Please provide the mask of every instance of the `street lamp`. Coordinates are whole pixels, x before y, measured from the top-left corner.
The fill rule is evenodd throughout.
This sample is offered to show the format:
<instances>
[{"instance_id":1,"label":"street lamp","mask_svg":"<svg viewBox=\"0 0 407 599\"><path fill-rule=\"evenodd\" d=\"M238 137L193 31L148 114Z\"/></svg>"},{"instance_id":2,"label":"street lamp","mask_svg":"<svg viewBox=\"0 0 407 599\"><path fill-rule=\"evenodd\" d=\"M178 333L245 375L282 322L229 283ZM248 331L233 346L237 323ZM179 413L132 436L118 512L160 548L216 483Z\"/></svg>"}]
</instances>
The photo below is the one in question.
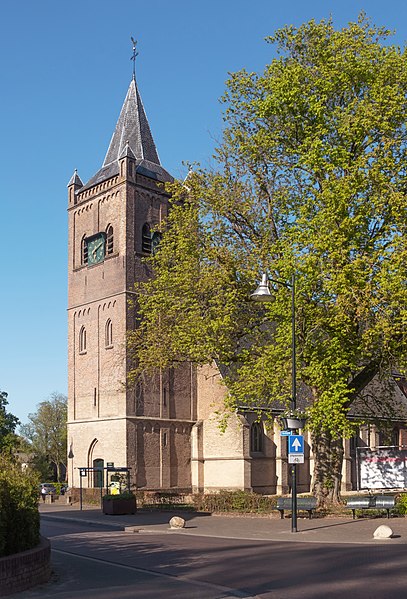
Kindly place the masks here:
<instances>
[{"instance_id":1,"label":"street lamp","mask_svg":"<svg viewBox=\"0 0 407 599\"><path fill-rule=\"evenodd\" d=\"M67 456L70 461L71 459L71 474L70 481L71 485L69 486L73 487L73 460L74 456L73 449L73 442L71 438L69 449L68 456Z\"/></svg>"},{"instance_id":2,"label":"street lamp","mask_svg":"<svg viewBox=\"0 0 407 599\"><path fill-rule=\"evenodd\" d=\"M262 281L253 294L250 295L250 299L257 302L266 303L274 300L274 298L269 288L269 282L275 283L283 286L291 290L291 321L292 341L291 345L292 361L292 381L291 406L291 411L294 413L296 409L296 346L295 323L295 274L292 273L291 284L284 281L271 279L265 272L262 276ZM297 474L296 463L291 464L292 482L292 521L291 532L297 532Z\"/></svg>"}]
</instances>

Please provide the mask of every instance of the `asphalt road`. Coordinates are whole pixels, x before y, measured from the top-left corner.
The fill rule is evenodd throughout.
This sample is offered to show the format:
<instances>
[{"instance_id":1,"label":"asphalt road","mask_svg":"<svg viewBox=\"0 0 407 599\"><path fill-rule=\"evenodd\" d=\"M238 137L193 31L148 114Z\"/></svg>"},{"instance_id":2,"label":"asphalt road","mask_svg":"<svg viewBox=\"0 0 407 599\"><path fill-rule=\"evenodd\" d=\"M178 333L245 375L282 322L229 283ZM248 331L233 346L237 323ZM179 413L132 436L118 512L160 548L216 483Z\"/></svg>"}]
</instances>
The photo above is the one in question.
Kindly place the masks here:
<instances>
[{"instance_id":1,"label":"asphalt road","mask_svg":"<svg viewBox=\"0 0 407 599\"><path fill-rule=\"evenodd\" d=\"M52 541L54 575L49 583L30 591L13 595L19 599L95 599L149 599L167 596L173 599L218 599L232 597L271 599L345 599L348 594L354 599L392 599L406 596L407 583L406 552L405 545L331 545L315 543L242 540L174 534L128 533L74 523L45 521L42 526L42 534Z\"/></svg>"}]
</instances>

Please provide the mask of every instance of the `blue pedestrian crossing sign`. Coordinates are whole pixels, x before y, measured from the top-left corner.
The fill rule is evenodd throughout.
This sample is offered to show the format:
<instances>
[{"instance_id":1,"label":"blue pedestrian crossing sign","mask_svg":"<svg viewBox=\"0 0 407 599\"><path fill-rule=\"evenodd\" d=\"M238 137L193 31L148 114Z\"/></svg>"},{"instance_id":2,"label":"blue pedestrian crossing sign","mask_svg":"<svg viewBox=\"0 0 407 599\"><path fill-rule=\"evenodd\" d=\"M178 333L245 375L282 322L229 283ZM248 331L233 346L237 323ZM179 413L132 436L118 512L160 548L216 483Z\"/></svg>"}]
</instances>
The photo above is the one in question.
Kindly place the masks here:
<instances>
[{"instance_id":1,"label":"blue pedestrian crossing sign","mask_svg":"<svg viewBox=\"0 0 407 599\"><path fill-rule=\"evenodd\" d=\"M304 454L304 439L303 435L290 435L288 438L288 450L289 454L296 454L294 455Z\"/></svg>"}]
</instances>

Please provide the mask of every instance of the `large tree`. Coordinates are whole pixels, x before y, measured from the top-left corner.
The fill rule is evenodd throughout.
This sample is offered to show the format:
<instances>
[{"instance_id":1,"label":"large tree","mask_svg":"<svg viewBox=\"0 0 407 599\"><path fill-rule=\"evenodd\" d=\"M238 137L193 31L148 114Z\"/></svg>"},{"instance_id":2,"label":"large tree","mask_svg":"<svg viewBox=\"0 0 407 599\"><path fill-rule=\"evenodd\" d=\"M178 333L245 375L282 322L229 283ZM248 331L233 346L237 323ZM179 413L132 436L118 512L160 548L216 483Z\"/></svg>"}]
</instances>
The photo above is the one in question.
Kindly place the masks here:
<instances>
[{"instance_id":1,"label":"large tree","mask_svg":"<svg viewBox=\"0 0 407 599\"><path fill-rule=\"evenodd\" d=\"M19 423L18 418L6 410L6 406L8 405L8 395L5 391L0 391L0 453L11 453L18 445L18 438L14 431Z\"/></svg>"},{"instance_id":2,"label":"large tree","mask_svg":"<svg viewBox=\"0 0 407 599\"><path fill-rule=\"evenodd\" d=\"M38 405L36 412L28 415L29 423L25 424L20 427L20 433L30 444L31 450L35 455L35 465L44 477L49 471L50 464L55 469L57 481L61 481L62 467L66 470L67 448L67 397L62 394L54 392L49 398Z\"/></svg>"},{"instance_id":3,"label":"large tree","mask_svg":"<svg viewBox=\"0 0 407 599\"><path fill-rule=\"evenodd\" d=\"M215 360L228 367L228 405L271 405L275 402L290 401L290 296L285 285L275 286L275 301L258 311L247 300L260 273L266 270L273 280L287 282L296 274L296 320L299 384L308 391L309 421L315 457L314 490L321 503L338 498L342 457L341 437L351 432L347 415L352 403L374 376L387 376L395 366L404 367L406 360L407 253L406 240L407 214L406 192L407 52L388 44L389 31L376 27L362 14L357 22L337 31L330 20L283 28L266 40L277 48L277 55L260 75L243 71L231 75L224 98L225 131L216 153L217 166L211 171L197 170L184 182L172 185L172 207L159 252L152 259L156 277L139 287L138 304L140 319L137 329L129 337L135 360L133 379L143 371L191 360L199 364Z\"/></svg>"}]
</instances>

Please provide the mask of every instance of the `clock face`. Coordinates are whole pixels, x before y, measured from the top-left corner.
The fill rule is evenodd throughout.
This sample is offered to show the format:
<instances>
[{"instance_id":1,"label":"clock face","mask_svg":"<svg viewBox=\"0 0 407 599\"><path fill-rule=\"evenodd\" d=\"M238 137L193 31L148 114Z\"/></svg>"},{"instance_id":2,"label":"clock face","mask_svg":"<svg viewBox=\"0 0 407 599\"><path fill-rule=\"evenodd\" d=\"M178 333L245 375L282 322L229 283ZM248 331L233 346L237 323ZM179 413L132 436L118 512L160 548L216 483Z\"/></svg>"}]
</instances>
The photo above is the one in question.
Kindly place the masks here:
<instances>
[{"instance_id":1,"label":"clock face","mask_svg":"<svg viewBox=\"0 0 407 599\"><path fill-rule=\"evenodd\" d=\"M96 264L104 260L105 254L105 234L97 234L87 239L88 259L88 264Z\"/></svg>"}]
</instances>

